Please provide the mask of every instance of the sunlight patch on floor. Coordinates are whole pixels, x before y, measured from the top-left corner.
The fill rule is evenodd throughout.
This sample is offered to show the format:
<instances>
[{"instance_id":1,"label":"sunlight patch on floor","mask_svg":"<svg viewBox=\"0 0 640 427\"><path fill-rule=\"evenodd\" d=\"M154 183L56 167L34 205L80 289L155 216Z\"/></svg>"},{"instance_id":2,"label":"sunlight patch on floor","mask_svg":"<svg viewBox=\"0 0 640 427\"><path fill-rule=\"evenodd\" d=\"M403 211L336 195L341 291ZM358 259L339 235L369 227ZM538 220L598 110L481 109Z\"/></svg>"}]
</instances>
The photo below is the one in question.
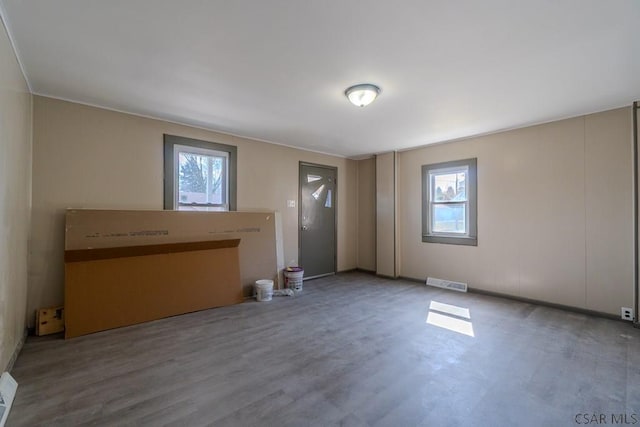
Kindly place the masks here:
<instances>
[{"instance_id":1,"label":"sunlight patch on floor","mask_svg":"<svg viewBox=\"0 0 640 427\"><path fill-rule=\"evenodd\" d=\"M452 305L431 301L427 318L426 323L435 326L439 327L472 337L475 337L472 322L464 319L470 319L470 313L469 309Z\"/></svg>"},{"instance_id":2,"label":"sunlight patch on floor","mask_svg":"<svg viewBox=\"0 0 640 427\"><path fill-rule=\"evenodd\" d=\"M429 310L434 310L443 313L448 314L459 317L470 319L470 314L469 309L453 305L442 303L435 301L431 301L430 305Z\"/></svg>"}]
</instances>

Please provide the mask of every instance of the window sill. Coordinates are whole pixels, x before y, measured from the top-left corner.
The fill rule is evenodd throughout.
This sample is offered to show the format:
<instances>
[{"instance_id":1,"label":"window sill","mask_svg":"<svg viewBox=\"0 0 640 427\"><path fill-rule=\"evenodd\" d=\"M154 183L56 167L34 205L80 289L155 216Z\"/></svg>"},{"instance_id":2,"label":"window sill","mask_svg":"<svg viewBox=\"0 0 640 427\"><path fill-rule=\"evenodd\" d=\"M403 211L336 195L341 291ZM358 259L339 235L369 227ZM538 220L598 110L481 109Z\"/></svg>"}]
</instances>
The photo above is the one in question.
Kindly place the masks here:
<instances>
[{"instance_id":1,"label":"window sill","mask_svg":"<svg viewBox=\"0 0 640 427\"><path fill-rule=\"evenodd\" d=\"M470 246L477 246L477 237L457 237L453 236L433 235L426 235L422 237L422 241L426 243L433 243L448 244Z\"/></svg>"}]
</instances>

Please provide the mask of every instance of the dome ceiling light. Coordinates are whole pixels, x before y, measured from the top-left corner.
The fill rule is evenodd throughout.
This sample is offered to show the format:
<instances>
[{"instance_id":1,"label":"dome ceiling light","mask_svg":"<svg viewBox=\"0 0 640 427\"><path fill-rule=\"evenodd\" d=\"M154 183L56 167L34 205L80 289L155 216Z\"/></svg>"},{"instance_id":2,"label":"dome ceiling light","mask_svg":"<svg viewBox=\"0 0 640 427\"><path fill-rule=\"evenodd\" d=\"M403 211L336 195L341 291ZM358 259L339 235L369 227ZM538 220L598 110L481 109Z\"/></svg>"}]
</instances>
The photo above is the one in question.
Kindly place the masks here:
<instances>
[{"instance_id":1,"label":"dome ceiling light","mask_svg":"<svg viewBox=\"0 0 640 427\"><path fill-rule=\"evenodd\" d=\"M345 94L349 101L356 106L363 107L368 105L375 100L381 91L379 87L375 85L371 84L360 84L349 87L345 90Z\"/></svg>"}]
</instances>

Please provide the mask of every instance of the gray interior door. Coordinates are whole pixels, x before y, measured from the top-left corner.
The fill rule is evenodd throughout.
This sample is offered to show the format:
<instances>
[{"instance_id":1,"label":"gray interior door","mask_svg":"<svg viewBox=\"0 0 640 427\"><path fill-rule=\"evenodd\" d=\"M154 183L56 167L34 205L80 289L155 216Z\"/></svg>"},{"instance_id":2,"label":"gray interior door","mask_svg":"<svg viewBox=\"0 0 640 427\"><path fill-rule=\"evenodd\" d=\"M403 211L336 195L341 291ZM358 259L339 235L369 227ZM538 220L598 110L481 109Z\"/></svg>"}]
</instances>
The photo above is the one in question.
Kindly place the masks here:
<instances>
[{"instance_id":1,"label":"gray interior door","mask_svg":"<svg viewBox=\"0 0 640 427\"><path fill-rule=\"evenodd\" d=\"M300 163L300 179L299 186L300 190L299 221L300 228L299 235L299 264L304 270L304 278L310 278L336 273L336 188L337 169L313 164Z\"/></svg>"}]
</instances>

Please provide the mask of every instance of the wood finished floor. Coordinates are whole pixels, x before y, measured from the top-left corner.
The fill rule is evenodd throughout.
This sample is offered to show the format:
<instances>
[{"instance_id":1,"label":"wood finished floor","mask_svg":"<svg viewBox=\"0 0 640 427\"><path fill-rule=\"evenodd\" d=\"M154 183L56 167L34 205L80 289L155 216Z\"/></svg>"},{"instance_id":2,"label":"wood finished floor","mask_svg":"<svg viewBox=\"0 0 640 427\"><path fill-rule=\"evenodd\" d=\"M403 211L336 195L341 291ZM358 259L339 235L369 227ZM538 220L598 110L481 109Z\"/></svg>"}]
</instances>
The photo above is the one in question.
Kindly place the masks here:
<instances>
[{"instance_id":1,"label":"wood finished floor","mask_svg":"<svg viewBox=\"0 0 640 427\"><path fill-rule=\"evenodd\" d=\"M270 302L252 302L194 313L64 341L59 337L29 337L11 373L20 384L7 426L59 425L242 426L576 426L577 414L605 414L610 425L612 413L640 417L640 331L627 323L481 295L443 291L407 281L392 281L361 273L349 273L305 282L303 293L295 298L279 297ZM469 309L474 337L426 323L431 300ZM462 325L465 319L436 312Z\"/></svg>"}]
</instances>

